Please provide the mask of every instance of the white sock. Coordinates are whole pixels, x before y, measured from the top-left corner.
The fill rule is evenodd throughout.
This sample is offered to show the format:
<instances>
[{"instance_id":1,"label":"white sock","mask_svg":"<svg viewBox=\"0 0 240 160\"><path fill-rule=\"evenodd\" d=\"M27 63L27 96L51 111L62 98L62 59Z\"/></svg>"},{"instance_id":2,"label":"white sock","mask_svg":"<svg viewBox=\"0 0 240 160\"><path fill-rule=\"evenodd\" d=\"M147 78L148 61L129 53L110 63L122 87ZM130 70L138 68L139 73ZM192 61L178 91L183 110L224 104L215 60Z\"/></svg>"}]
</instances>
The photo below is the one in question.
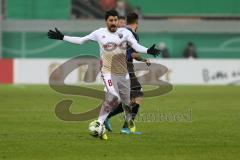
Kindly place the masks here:
<instances>
[{"instance_id":1,"label":"white sock","mask_svg":"<svg viewBox=\"0 0 240 160\"><path fill-rule=\"evenodd\" d=\"M107 114L100 115L98 118L98 122L100 122L100 124L103 124L109 114L110 113L105 113Z\"/></svg>"},{"instance_id":2,"label":"white sock","mask_svg":"<svg viewBox=\"0 0 240 160\"><path fill-rule=\"evenodd\" d=\"M106 96L105 100L102 105L99 115L98 120L101 123L99 124L103 124L110 112L116 107L117 107L119 102L118 101L118 97L117 99L115 95L108 94L108 96Z\"/></svg>"},{"instance_id":3,"label":"white sock","mask_svg":"<svg viewBox=\"0 0 240 160\"><path fill-rule=\"evenodd\" d=\"M109 114L111 110L111 108L107 103L103 103L99 114L98 121L101 123L99 124L103 124Z\"/></svg>"}]
</instances>

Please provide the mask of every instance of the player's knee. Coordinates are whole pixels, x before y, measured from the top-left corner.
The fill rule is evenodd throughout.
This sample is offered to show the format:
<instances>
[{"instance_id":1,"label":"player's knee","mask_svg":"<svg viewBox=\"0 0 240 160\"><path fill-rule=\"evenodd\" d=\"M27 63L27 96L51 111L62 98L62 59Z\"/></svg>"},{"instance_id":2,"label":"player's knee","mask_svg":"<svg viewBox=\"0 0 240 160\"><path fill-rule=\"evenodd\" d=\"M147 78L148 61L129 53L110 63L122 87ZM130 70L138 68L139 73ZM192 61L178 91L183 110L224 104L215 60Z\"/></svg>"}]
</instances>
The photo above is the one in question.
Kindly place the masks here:
<instances>
[{"instance_id":1,"label":"player's knee","mask_svg":"<svg viewBox=\"0 0 240 160\"><path fill-rule=\"evenodd\" d=\"M115 106L119 104L120 102L120 98L116 95L109 93L107 93L106 96L105 101L111 106Z\"/></svg>"}]
</instances>

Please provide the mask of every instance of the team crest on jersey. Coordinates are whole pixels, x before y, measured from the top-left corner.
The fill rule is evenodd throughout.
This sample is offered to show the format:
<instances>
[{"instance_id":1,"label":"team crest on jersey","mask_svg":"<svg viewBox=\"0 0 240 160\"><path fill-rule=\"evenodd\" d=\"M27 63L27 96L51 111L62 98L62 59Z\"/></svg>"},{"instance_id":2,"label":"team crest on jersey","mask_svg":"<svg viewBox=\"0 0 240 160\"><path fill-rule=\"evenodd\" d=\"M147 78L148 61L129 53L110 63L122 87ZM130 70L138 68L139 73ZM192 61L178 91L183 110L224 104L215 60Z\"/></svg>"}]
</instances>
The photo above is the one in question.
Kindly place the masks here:
<instances>
[{"instance_id":1,"label":"team crest on jersey","mask_svg":"<svg viewBox=\"0 0 240 160\"><path fill-rule=\"evenodd\" d=\"M120 39L123 37L123 34L119 33L118 35Z\"/></svg>"}]
</instances>

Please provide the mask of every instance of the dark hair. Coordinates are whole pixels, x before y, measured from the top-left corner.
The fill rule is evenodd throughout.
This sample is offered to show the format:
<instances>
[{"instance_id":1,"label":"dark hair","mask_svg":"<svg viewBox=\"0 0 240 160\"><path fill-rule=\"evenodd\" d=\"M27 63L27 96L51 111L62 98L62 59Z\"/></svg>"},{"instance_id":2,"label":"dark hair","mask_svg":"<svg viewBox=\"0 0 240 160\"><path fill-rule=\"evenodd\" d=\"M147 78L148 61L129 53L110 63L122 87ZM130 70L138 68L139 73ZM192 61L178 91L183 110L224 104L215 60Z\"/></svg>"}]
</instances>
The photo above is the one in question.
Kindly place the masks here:
<instances>
[{"instance_id":1,"label":"dark hair","mask_svg":"<svg viewBox=\"0 0 240 160\"><path fill-rule=\"evenodd\" d=\"M127 24L131 24L135 23L138 19L138 15L137 14L133 12L134 13L129 13L127 16Z\"/></svg>"},{"instance_id":2,"label":"dark hair","mask_svg":"<svg viewBox=\"0 0 240 160\"><path fill-rule=\"evenodd\" d=\"M118 19L120 20L121 19L123 20L127 19L123 16L119 16Z\"/></svg>"},{"instance_id":3,"label":"dark hair","mask_svg":"<svg viewBox=\"0 0 240 160\"><path fill-rule=\"evenodd\" d=\"M115 10L109 10L111 11L107 11L105 14L105 20L106 20L111 16L117 16L118 18L119 15L117 11Z\"/></svg>"}]
</instances>

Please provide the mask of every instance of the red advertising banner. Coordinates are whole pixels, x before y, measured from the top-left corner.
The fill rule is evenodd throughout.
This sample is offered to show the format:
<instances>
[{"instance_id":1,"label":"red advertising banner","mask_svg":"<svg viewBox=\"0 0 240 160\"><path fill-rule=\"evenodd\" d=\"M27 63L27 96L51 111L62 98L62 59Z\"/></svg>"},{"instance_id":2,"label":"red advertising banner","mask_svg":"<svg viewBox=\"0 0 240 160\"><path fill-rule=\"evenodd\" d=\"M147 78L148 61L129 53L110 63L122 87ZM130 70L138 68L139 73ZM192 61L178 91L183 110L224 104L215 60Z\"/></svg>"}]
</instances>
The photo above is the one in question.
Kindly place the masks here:
<instances>
[{"instance_id":1,"label":"red advertising banner","mask_svg":"<svg viewBox=\"0 0 240 160\"><path fill-rule=\"evenodd\" d=\"M0 83L6 84L10 84L13 83L13 59L0 59Z\"/></svg>"}]
</instances>

